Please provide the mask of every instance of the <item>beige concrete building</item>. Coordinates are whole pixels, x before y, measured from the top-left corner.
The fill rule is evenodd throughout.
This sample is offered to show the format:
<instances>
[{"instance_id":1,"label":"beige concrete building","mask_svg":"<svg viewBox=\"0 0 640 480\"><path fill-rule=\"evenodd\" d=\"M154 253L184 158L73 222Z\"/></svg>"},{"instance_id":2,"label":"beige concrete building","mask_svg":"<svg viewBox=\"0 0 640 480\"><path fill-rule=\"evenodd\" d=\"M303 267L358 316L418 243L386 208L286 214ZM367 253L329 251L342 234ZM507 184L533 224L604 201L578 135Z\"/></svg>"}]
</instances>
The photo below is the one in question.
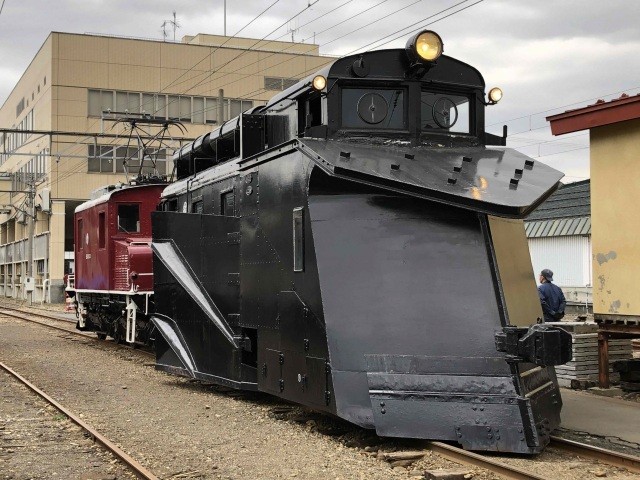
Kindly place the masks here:
<instances>
[{"instance_id":1,"label":"beige concrete building","mask_svg":"<svg viewBox=\"0 0 640 480\"><path fill-rule=\"evenodd\" d=\"M593 290L593 303L594 315L598 318L611 320L621 316L629 316L640 319L640 284L637 280L640 270L640 216L634 214L634 209L640 202L640 170L637 163L640 153L640 95L632 97L624 95L620 98L609 102L600 101L593 105L549 117L553 134L557 135L589 129L590 135L591 204Z\"/></svg>"},{"instance_id":2,"label":"beige concrete building","mask_svg":"<svg viewBox=\"0 0 640 480\"><path fill-rule=\"evenodd\" d=\"M185 131L169 126L168 142L156 146L158 174L171 174L171 155L187 138L195 138L252 106L263 104L273 95L320 68L333 59L320 56L318 45L290 43L200 34L184 37L181 43L53 32L48 37L0 109L0 295L24 298L30 247L33 252L34 301L47 297L50 285L52 302L63 299L63 276L72 266L73 238L73 213L76 206L89 198L92 191L104 185L127 181L133 170L138 171L136 141L129 143L128 126L115 120L135 116L156 119L176 119L184 125ZM35 214L35 237L32 245L28 242L33 210ZM159 126L148 126L149 137L158 131ZM35 191L35 209L30 201L32 187ZM149 163L143 170L148 174L152 168Z\"/></svg>"},{"instance_id":3,"label":"beige concrete building","mask_svg":"<svg viewBox=\"0 0 640 480\"><path fill-rule=\"evenodd\" d=\"M640 339L640 251L640 217L634 209L640 204L640 168L638 162L640 155L640 95L633 96L624 95L609 102L601 100L592 105L549 117L553 134L558 135L589 129L590 139L591 200L593 292L593 307L594 319L598 324L599 387L610 387L609 370L609 339Z\"/></svg>"}]
</instances>

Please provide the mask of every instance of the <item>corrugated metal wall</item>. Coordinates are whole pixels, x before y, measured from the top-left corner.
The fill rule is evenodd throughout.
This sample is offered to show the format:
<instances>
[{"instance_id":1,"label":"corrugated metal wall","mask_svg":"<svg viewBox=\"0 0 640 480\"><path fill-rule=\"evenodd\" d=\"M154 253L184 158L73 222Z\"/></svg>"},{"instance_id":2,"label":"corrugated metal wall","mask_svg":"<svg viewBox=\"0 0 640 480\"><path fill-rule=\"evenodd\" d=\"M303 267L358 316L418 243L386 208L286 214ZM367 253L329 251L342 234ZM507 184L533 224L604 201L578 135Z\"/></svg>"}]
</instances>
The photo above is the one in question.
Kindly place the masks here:
<instances>
[{"instance_id":1,"label":"corrugated metal wall","mask_svg":"<svg viewBox=\"0 0 640 480\"><path fill-rule=\"evenodd\" d=\"M592 285L591 270L591 247L590 236L576 236L528 238L528 240L533 268L536 280L540 271L545 268L551 269L554 273L554 283L560 286L579 286Z\"/></svg>"}]
</instances>

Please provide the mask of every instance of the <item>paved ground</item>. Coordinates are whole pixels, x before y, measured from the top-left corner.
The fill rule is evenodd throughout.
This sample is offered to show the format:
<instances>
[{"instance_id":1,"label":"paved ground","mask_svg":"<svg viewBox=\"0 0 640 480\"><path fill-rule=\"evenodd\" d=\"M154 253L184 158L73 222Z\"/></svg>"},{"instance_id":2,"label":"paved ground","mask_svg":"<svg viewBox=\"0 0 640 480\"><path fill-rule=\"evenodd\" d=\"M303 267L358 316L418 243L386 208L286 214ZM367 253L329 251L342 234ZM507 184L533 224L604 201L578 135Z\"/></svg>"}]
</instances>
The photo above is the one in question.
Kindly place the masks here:
<instances>
[{"instance_id":1,"label":"paved ground","mask_svg":"<svg viewBox=\"0 0 640 480\"><path fill-rule=\"evenodd\" d=\"M627 401L617 398L611 398L594 395L586 392L563 389L562 394L563 403L562 418L562 428L586 432L595 435L609 437L616 437L631 443L640 444L640 403Z\"/></svg>"}]
</instances>

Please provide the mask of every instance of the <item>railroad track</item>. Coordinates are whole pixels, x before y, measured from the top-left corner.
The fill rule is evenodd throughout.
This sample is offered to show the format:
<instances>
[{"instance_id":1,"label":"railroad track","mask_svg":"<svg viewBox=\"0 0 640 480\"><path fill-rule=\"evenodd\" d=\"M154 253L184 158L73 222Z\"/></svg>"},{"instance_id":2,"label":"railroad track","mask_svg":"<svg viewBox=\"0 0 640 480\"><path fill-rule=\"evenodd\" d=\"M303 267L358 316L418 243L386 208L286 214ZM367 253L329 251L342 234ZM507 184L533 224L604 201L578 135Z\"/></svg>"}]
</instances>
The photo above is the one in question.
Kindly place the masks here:
<instances>
[{"instance_id":1,"label":"railroad track","mask_svg":"<svg viewBox=\"0 0 640 480\"><path fill-rule=\"evenodd\" d=\"M511 465L506 461L499 460L491 456L470 452L458 447L446 443L434 441L425 443L425 448L440 456L464 465L483 468L504 478L518 480L545 480L549 477L529 472L522 468ZM550 447L587 459L596 460L611 466L624 468L633 473L640 473L640 458L585 444L557 437L552 437ZM51 321L69 323L69 321L61 318L5 306L0 306L0 314L6 315L84 337L100 343L104 343L92 335L77 331L73 328L67 328L42 322L29 317L39 317ZM26 381L13 372L9 372L21 381ZM48 397L38 391L36 392L48 401ZM137 350L144 354L153 354L142 350ZM62 412L74 421L77 421L65 412ZM6 366L0 364L2 368L9 371ZM96 437L96 441L102 442ZM28 385L31 389L36 388Z\"/></svg>"},{"instance_id":2,"label":"railroad track","mask_svg":"<svg viewBox=\"0 0 640 480\"><path fill-rule=\"evenodd\" d=\"M42 314L4 305L0 305L0 314L1 314L27 321L70 333L91 338L88 334L75 330L72 321L51 315ZM33 318L29 318L26 316L42 318L50 321L54 321L60 324L66 324L68 328L61 327L34 320Z\"/></svg>"},{"instance_id":3,"label":"railroad track","mask_svg":"<svg viewBox=\"0 0 640 480\"><path fill-rule=\"evenodd\" d=\"M442 442L432 441L427 443L427 449L443 457L458 463L470 466L483 468L492 472L506 479L519 480L548 480L548 478L531 473L507 463L496 460L488 456L468 451Z\"/></svg>"},{"instance_id":4,"label":"railroad track","mask_svg":"<svg viewBox=\"0 0 640 480\"><path fill-rule=\"evenodd\" d=\"M555 436L551 436L551 440L550 447L568 452L584 458L594 459L613 466L624 468L634 473L640 473L640 457L633 456L590 445L570 440Z\"/></svg>"},{"instance_id":5,"label":"railroad track","mask_svg":"<svg viewBox=\"0 0 640 480\"><path fill-rule=\"evenodd\" d=\"M95 441L99 443L117 457L124 463L139 477L146 480L158 480L158 477L149 471L138 462L127 454L111 441L72 412L54 399L38 388L5 364L0 361L0 367L33 392L39 396L81 428Z\"/></svg>"},{"instance_id":6,"label":"railroad track","mask_svg":"<svg viewBox=\"0 0 640 480\"><path fill-rule=\"evenodd\" d=\"M507 462L497 460L489 456L467 451L449 444L438 442L427 442L426 448L431 451L450 460L470 466L483 468L497 474L506 479L521 480L548 480L548 476L542 476L511 465ZM596 460L605 464L626 469L633 473L640 473L640 457L633 456L553 436L549 447L557 449L585 459Z\"/></svg>"},{"instance_id":7,"label":"railroad track","mask_svg":"<svg viewBox=\"0 0 640 480\"><path fill-rule=\"evenodd\" d=\"M75 328L73 321L55 316L38 313L0 304L0 315L4 315L40 325L67 333L83 337L90 340L108 345L119 346L125 348L125 345L119 345L113 342L104 342L92 334L79 331ZM154 352L139 348L135 348L136 351L148 356L155 356ZM28 317L36 317L59 323L54 325L33 319ZM64 327L60 325L67 325ZM132 349L134 347L127 347Z\"/></svg>"}]
</instances>

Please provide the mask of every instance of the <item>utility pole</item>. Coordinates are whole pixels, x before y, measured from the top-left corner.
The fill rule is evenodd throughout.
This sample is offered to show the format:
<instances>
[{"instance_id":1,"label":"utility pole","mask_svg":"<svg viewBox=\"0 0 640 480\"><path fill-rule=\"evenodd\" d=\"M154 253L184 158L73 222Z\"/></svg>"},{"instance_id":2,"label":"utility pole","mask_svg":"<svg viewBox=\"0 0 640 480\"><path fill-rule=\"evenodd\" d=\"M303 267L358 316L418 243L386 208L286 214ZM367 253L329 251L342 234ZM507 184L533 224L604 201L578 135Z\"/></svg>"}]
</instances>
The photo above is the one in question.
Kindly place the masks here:
<instances>
[{"instance_id":1,"label":"utility pole","mask_svg":"<svg viewBox=\"0 0 640 480\"><path fill-rule=\"evenodd\" d=\"M35 226L36 220L36 213L35 196L36 192L35 179L35 174L34 178L30 179L29 190L29 206L30 210L28 215L29 219L28 246L28 252L27 281L31 282L28 293L28 304L33 305L33 267ZM43 294L44 296L44 289Z\"/></svg>"},{"instance_id":2,"label":"utility pole","mask_svg":"<svg viewBox=\"0 0 640 480\"><path fill-rule=\"evenodd\" d=\"M223 13L224 19L224 36L228 35L227 34L226 23L226 7L227 3L226 0L224 0L224 15Z\"/></svg>"}]
</instances>

